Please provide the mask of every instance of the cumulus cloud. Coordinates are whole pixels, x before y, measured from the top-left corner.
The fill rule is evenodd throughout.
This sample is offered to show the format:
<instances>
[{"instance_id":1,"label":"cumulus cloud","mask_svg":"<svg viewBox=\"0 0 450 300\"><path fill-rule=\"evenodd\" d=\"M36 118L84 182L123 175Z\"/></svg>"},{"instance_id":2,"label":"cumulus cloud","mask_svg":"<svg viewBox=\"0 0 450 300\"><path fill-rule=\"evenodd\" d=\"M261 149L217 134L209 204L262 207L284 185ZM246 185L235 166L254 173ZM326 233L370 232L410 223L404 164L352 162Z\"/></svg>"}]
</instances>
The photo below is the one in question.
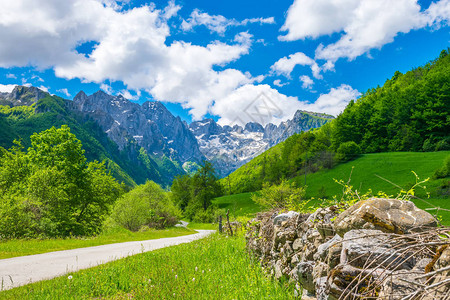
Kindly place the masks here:
<instances>
[{"instance_id":1,"label":"cumulus cloud","mask_svg":"<svg viewBox=\"0 0 450 300\"><path fill-rule=\"evenodd\" d=\"M273 81L273 83L275 86L282 87L288 84L289 83L282 83L280 79L277 79Z\"/></svg>"},{"instance_id":2,"label":"cumulus cloud","mask_svg":"<svg viewBox=\"0 0 450 300\"><path fill-rule=\"evenodd\" d=\"M428 26L437 26L448 23L450 16L450 0L442 0L432 4L424 12L416 0L381 0L377 1L367 0L296 0L288 10L286 21L280 30L288 32L278 39L285 41L291 41L308 38L314 38L339 32L340 37L337 42L326 45L320 45L316 51L316 59L323 59L334 62L340 58L353 59L373 49L379 49L384 45L393 41L399 33L406 33L410 31Z\"/></svg>"},{"instance_id":3,"label":"cumulus cloud","mask_svg":"<svg viewBox=\"0 0 450 300\"><path fill-rule=\"evenodd\" d=\"M265 84L259 85L248 84L238 88L230 94L216 102L211 109L212 113L220 116L218 123L222 125L238 124L243 125L249 122L257 122L263 125L270 123L278 124L292 117L295 112L302 106L296 97L290 97L280 93L276 90Z\"/></svg>"},{"instance_id":4,"label":"cumulus cloud","mask_svg":"<svg viewBox=\"0 0 450 300\"><path fill-rule=\"evenodd\" d=\"M12 74L13 73L9 73L5 75L7 77L5 78L13 79L17 79L16 75Z\"/></svg>"},{"instance_id":5,"label":"cumulus cloud","mask_svg":"<svg viewBox=\"0 0 450 300\"><path fill-rule=\"evenodd\" d=\"M121 94L131 99L141 91L147 91L155 100L179 103L191 113L193 119L199 119L208 113L217 114L222 123L248 121L259 118L262 123L278 123L291 117L299 108L332 112L330 97L320 98L316 106L282 94L268 85L260 84L265 76L253 76L249 73L226 67L230 63L249 53L254 38L249 33L243 32L235 36L234 41L229 43L214 41L202 46L180 41L167 42L170 32L167 19L176 14L179 8L171 1L166 8L158 9L152 4L125 10L126 5L117 8L112 1L90 0L48 0L44 1L26 0L4 2L0 15L0 68L31 66L41 70L53 69L58 77L69 79L78 78L85 82L96 82L108 93L113 93L110 85L119 80L125 87ZM305 63L319 76L320 68L312 59L300 54L285 58L284 63L277 64L274 70L289 75L295 65ZM255 111L248 110L260 106L251 106L255 99L270 99L265 109L272 108L271 113L261 117L262 107ZM79 45L96 42L91 53L80 53L76 50ZM334 94L350 94L351 89L339 87ZM250 18L248 22L273 22ZM346 99L336 102L339 107ZM242 116L244 110L249 113Z\"/></svg>"},{"instance_id":6,"label":"cumulus cloud","mask_svg":"<svg viewBox=\"0 0 450 300\"><path fill-rule=\"evenodd\" d=\"M249 122L257 122L263 125L270 123L278 125L282 122L292 118L297 110L303 110L326 113L336 116L341 113L350 101L355 99L361 95L357 90L348 85L343 84L336 88L331 88L327 94L321 94L315 102L301 101L296 97L287 96L270 87L269 85L259 85L247 84L237 89L232 93L226 97L215 103L211 110L211 112L221 117L217 122L222 125L238 124L243 125Z\"/></svg>"},{"instance_id":7,"label":"cumulus cloud","mask_svg":"<svg viewBox=\"0 0 450 300\"><path fill-rule=\"evenodd\" d=\"M314 83L314 82L310 77L306 75L303 75L299 78L302 83L302 88L307 89L311 89Z\"/></svg>"},{"instance_id":8,"label":"cumulus cloud","mask_svg":"<svg viewBox=\"0 0 450 300\"><path fill-rule=\"evenodd\" d=\"M314 77L320 79L323 77L319 74L321 70L316 61L301 52L297 52L297 53L289 55L288 57L284 57L280 59L271 66L272 73L279 75L283 75L289 78L292 71L297 65L310 66Z\"/></svg>"},{"instance_id":9,"label":"cumulus cloud","mask_svg":"<svg viewBox=\"0 0 450 300\"><path fill-rule=\"evenodd\" d=\"M310 104L302 103L302 109L318 112L322 112L336 116L341 113L350 101L355 99L362 94L357 90L346 84L343 84L336 88L331 88L330 92L326 94L321 94L315 102Z\"/></svg>"},{"instance_id":10,"label":"cumulus cloud","mask_svg":"<svg viewBox=\"0 0 450 300\"><path fill-rule=\"evenodd\" d=\"M211 32L215 32L219 34L223 35L229 27L245 26L249 24L256 23L261 25L266 24L275 24L275 21L273 17L265 18L255 18L245 19L241 21L238 21L234 19L228 19L221 15L210 15L195 8L187 20L183 20L180 28L184 31L191 31L194 27L199 26L204 26L208 28Z\"/></svg>"},{"instance_id":11,"label":"cumulus cloud","mask_svg":"<svg viewBox=\"0 0 450 300\"><path fill-rule=\"evenodd\" d=\"M6 85L0 84L0 92L4 93L8 93L12 92L12 91L16 85L14 84L8 84Z\"/></svg>"}]
</instances>

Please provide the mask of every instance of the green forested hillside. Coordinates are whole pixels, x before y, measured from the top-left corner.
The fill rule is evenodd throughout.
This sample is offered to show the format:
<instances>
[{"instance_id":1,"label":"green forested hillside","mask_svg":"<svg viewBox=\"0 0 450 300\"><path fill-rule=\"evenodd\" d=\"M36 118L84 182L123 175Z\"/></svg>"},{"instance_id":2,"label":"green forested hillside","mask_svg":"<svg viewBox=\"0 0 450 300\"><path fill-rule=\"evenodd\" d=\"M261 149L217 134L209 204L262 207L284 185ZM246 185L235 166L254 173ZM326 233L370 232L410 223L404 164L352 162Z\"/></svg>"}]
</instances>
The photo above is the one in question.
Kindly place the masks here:
<instances>
[{"instance_id":1,"label":"green forested hillside","mask_svg":"<svg viewBox=\"0 0 450 300\"><path fill-rule=\"evenodd\" d=\"M444 50L437 59L421 67L412 70L404 74L398 72L381 87L370 89L356 101L352 101L338 117L317 130L295 135L257 157L221 181L233 193L253 191L260 189L263 182L278 182L284 178L291 178L305 173L313 173L319 170L331 168L338 163L355 158L361 153L369 153L391 151L429 151L450 150L450 56L448 50Z\"/></svg>"},{"instance_id":2,"label":"green forested hillside","mask_svg":"<svg viewBox=\"0 0 450 300\"><path fill-rule=\"evenodd\" d=\"M125 151L119 151L118 146L108 138L95 121L87 120L82 115L78 115L67 108L67 100L54 96L48 95L29 106L19 106L11 107L7 105L0 106L0 146L6 148L11 147L14 139L20 139L25 147L30 146L30 137L33 133L42 131L55 126L68 125L73 133L81 140L86 156L89 161L97 160L106 162L107 167L117 179L131 186L142 183L149 179L161 184L168 184L174 176L183 172L182 168L175 165L169 160L152 157L131 143Z\"/></svg>"}]
</instances>

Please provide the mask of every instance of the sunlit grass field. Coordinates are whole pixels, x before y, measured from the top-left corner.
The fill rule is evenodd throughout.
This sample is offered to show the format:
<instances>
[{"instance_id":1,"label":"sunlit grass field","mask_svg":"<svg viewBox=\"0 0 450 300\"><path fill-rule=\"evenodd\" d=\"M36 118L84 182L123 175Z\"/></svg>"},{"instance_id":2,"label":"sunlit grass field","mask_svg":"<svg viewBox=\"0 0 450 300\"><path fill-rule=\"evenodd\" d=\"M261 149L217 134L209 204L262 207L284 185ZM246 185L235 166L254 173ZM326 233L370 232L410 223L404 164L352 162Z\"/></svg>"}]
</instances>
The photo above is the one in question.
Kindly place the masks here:
<instances>
[{"instance_id":1,"label":"sunlit grass field","mask_svg":"<svg viewBox=\"0 0 450 300\"><path fill-rule=\"evenodd\" d=\"M207 238L193 242L141 254L75 273L71 273L52 280L35 283L0 293L0 299L197 299L293 299L293 287L273 280L265 276L258 262L251 257L245 249L245 240L242 234L237 237L228 237L216 233Z\"/></svg>"},{"instance_id":2,"label":"sunlit grass field","mask_svg":"<svg viewBox=\"0 0 450 300\"><path fill-rule=\"evenodd\" d=\"M242 193L240 194L228 195L216 198L213 201L214 204L218 205L218 207L227 210L229 209L231 217L236 218L240 216L244 216L251 217L263 209L251 199L252 193Z\"/></svg>"},{"instance_id":3,"label":"sunlit grass field","mask_svg":"<svg viewBox=\"0 0 450 300\"><path fill-rule=\"evenodd\" d=\"M186 235L195 233L193 229L179 228L175 227L161 230L152 229L142 232L134 232L121 228L115 227L115 228L108 230L97 236L93 237L77 238L55 239L25 239L11 240L0 242L0 259L50 252L54 251L74 249L116 243L131 241L137 241L172 237Z\"/></svg>"}]
</instances>

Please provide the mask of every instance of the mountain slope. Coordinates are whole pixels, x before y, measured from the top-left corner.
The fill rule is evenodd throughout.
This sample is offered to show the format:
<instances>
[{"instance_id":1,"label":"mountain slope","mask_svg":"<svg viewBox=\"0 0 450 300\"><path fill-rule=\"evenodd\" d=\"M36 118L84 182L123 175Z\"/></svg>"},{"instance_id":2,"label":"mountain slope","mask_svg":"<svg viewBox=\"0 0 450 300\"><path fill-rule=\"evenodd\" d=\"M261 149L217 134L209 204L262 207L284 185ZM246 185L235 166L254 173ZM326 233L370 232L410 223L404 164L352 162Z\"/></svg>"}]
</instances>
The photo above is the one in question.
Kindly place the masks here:
<instances>
[{"instance_id":1,"label":"mountain slope","mask_svg":"<svg viewBox=\"0 0 450 300\"><path fill-rule=\"evenodd\" d=\"M443 50L438 59L404 74L398 72L381 87L369 90L355 102L351 102L337 118L316 130L291 136L283 142L271 148L238 169L221 182L225 185L230 186L233 193L259 190L264 182L276 183L283 178L289 178L308 173L312 173L325 168L331 168L342 160L339 154L348 150L349 145L363 153L390 151L431 151L450 150L450 56L448 50ZM358 153L353 153L349 156L354 157Z\"/></svg>"},{"instance_id":2,"label":"mountain slope","mask_svg":"<svg viewBox=\"0 0 450 300\"><path fill-rule=\"evenodd\" d=\"M221 126L212 119L208 119L191 123L189 127L197 139L200 146L200 149L207 159L213 163L220 177L224 177L266 150L270 147L283 141L293 134L319 127L334 118L328 115L303 111L298 110L295 114L292 120L284 122L277 126L273 124L268 124L264 127L257 123L251 122L246 124L244 128L238 125L232 126Z\"/></svg>"},{"instance_id":3,"label":"mountain slope","mask_svg":"<svg viewBox=\"0 0 450 300\"><path fill-rule=\"evenodd\" d=\"M64 124L68 125L73 133L82 141L88 160L105 160L107 166L116 178L128 185L133 185L137 183L144 183L148 178L162 184L169 184L173 176L185 172L165 157L151 157L137 145L133 143L125 144L121 151L115 142L110 139L97 122L89 118L85 114L77 113L71 109L73 103L69 100L65 100L59 97L51 96L47 93L42 97L29 97L35 88L16 87L12 93L0 95L0 101L8 105L0 106L0 147L11 147L13 139L21 139L24 146L28 147L30 143L29 137L35 132L40 132L53 126L58 127ZM28 106L22 104L26 102Z\"/></svg>"}]
</instances>

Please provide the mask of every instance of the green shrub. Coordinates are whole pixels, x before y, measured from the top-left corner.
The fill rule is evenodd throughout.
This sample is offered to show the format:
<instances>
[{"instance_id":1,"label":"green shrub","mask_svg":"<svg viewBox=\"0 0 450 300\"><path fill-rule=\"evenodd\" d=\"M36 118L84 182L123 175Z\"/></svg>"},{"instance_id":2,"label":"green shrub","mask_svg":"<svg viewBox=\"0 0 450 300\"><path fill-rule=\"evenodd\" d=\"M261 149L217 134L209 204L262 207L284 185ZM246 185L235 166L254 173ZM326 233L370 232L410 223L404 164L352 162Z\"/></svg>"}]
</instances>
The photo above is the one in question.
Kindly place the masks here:
<instances>
[{"instance_id":1,"label":"green shrub","mask_svg":"<svg viewBox=\"0 0 450 300\"><path fill-rule=\"evenodd\" d=\"M434 179L444 178L450 176L450 155L445 158L444 163L442 167L436 170L433 176Z\"/></svg>"},{"instance_id":2,"label":"green shrub","mask_svg":"<svg viewBox=\"0 0 450 300\"><path fill-rule=\"evenodd\" d=\"M294 183L290 183L287 181L283 181L278 185L270 185L266 182L263 186L263 189L259 192L252 195L252 200L257 203L264 207L277 208L287 208L295 206L301 201L305 194L304 188L297 188Z\"/></svg>"},{"instance_id":3,"label":"green shrub","mask_svg":"<svg viewBox=\"0 0 450 300\"><path fill-rule=\"evenodd\" d=\"M340 144L340 145L337 150L337 154L336 156L337 160L342 161L348 161L357 158L361 153L361 149L354 141L351 141Z\"/></svg>"},{"instance_id":4,"label":"green shrub","mask_svg":"<svg viewBox=\"0 0 450 300\"><path fill-rule=\"evenodd\" d=\"M138 231L141 227L146 226L153 228L162 228L172 226L177 223L180 216L180 212L173 203L167 192L166 192L158 185L152 181L148 181L143 185L138 186L121 197L115 204L110 217L119 225L131 231Z\"/></svg>"}]
</instances>

